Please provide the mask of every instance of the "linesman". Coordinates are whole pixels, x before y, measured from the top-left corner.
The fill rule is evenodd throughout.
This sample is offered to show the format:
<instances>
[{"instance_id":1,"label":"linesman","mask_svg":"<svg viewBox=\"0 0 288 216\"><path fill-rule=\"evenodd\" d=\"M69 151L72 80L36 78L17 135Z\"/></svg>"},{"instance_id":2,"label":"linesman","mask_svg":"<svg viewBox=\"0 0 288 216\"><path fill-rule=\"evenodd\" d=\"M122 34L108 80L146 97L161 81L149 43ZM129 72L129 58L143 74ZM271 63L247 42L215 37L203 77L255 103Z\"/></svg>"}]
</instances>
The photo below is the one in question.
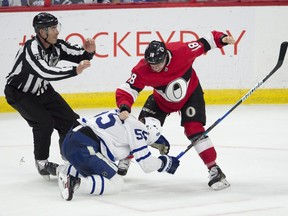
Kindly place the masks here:
<instances>
[{"instance_id":1,"label":"linesman","mask_svg":"<svg viewBox=\"0 0 288 216\"><path fill-rule=\"evenodd\" d=\"M56 92L49 81L56 81L76 76L83 72L86 68L90 67L90 61L93 57L95 53L95 41L89 38L85 40L83 46L76 45L72 45L68 42L58 38L61 26L57 19L54 15L47 13L40 13L33 18L33 26L35 30L36 36L26 42L24 46L17 53L12 70L6 78L7 82L4 92L8 103L24 118L32 129L34 144L34 154L36 167L40 175L49 180L51 174L56 176L56 170L57 164L48 161L51 141L51 136L54 129L56 129L59 135L59 144L60 146L66 134L76 120L79 116L71 108L58 92ZM57 63L62 60L73 62L75 66L57 67Z\"/></svg>"}]
</instances>

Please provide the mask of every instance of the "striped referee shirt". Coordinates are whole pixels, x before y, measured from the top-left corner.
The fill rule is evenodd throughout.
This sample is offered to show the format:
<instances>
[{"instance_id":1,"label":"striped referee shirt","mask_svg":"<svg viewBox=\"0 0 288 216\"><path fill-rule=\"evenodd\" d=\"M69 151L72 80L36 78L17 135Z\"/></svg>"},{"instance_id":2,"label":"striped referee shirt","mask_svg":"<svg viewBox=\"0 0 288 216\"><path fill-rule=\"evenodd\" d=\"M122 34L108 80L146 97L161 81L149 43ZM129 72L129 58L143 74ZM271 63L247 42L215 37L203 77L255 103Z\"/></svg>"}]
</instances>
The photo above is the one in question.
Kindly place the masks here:
<instances>
[{"instance_id":1,"label":"striped referee shirt","mask_svg":"<svg viewBox=\"0 0 288 216\"><path fill-rule=\"evenodd\" d=\"M51 81L55 81L64 79L72 77L77 75L76 70L76 66L60 67L62 68L56 66L59 61L63 60L75 63L79 63L83 60L92 60L94 53L89 53L83 49L83 47L76 45L72 45L68 42L60 39L57 40L56 44L52 45L46 50L38 38L38 35L26 42L24 46L19 50L16 56L14 61L14 65L11 71L6 78L7 80L7 85L10 85L24 92L29 92L38 96L44 93Z\"/></svg>"}]
</instances>

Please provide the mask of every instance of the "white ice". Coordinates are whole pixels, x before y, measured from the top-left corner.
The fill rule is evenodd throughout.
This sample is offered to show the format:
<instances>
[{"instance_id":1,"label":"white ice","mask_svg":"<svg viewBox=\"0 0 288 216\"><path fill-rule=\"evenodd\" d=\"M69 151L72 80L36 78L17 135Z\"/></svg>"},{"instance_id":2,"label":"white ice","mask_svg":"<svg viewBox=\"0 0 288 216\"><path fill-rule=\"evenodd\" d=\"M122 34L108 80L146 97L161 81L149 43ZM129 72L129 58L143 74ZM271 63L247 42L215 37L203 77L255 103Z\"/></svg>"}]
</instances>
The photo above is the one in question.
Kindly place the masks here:
<instances>
[{"instance_id":1,"label":"white ice","mask_svg":"<svg viewBox=\"0 0 288 216\"><path fill-rule=\"evenodd\" d=\"M51 216L56 215L81 216L142 216L146 215L195 216L284 216L288 215L288 143L287 139L288 105L241 105L230 114L209 133L218 153L218 163L226 175L232 187L219 191L214 191L208 187L208 171L192 147L180 160L180 166L174 176L166 173L157 173L145 174L136 163L132 164L125 179L125 186L123 191L119 194L103 196L81 195L76 193L73 200L69 202L63 200L60 196L56 176L49 182L45 181L37 172L34 165L32 133L26 122L16 113L0 113L0 129L1 133L0 154L0 216ZM170 141L172 146L170 154L175 156L184 151L189 143L184 136L179 117L177 113L173 113L167 119L162 132ZM229 110L232 106L207 106L207 128ZM50 156L50 160L61 164L56 131L53 135ZM104 109L90 109L88 110L76 110L81 116L92 116ZM136 117L140 109L134 109ZM154 155L158 153L153 150Z\"/></svg>"}]
</instances>

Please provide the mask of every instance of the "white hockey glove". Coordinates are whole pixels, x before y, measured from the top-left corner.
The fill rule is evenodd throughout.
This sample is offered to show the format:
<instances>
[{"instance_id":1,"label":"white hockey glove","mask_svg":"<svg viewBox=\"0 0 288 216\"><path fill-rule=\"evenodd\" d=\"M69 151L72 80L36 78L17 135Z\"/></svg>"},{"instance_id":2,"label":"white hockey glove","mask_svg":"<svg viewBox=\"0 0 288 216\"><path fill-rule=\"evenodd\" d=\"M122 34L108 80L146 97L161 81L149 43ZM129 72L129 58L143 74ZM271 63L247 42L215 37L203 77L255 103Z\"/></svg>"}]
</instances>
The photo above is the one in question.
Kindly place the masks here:
<instances>
[{"instance_id":1,"label":"white hockey glove","mask_svg":"<svg viewBox=\"0 0 288 216\"><path fill-rule=\"evenodd\" d=\"M152 147L158 149L160 154L163 155L164 155L168 154L170 149L170 145L167 139L162 135L161 135L156 142L150 145Z\"/></svg>"}]
</instances>

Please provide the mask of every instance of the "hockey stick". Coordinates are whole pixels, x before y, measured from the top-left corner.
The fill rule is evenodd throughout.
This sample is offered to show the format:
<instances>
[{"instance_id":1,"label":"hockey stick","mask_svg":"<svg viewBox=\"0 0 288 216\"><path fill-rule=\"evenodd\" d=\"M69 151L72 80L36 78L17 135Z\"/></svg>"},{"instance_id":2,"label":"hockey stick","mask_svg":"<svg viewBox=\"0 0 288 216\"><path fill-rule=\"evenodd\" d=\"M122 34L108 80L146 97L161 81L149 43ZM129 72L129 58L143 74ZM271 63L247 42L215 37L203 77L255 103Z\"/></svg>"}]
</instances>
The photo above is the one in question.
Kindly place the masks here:
<instances>
[{"instance_id":1,"label":"hockey stick","mask_svg":"<svg viewBox=\"0 0 288 216\"><path fill-rule=\"evenodd\" d=\"M194 146L202 139L217 125L225 118L237 107L244 101L266 81L282 66L286 54L288 43L288 41L286 41L281 43L279 57L276 65L272 71L254 87L239 100L236 104L221 117L216 121L203 133L199 136L196 137L191 140L191 144L188 146L187 146L186 150L182 151L177 157L179 159L190 149Z\"/></svg>"}]
</instances>

